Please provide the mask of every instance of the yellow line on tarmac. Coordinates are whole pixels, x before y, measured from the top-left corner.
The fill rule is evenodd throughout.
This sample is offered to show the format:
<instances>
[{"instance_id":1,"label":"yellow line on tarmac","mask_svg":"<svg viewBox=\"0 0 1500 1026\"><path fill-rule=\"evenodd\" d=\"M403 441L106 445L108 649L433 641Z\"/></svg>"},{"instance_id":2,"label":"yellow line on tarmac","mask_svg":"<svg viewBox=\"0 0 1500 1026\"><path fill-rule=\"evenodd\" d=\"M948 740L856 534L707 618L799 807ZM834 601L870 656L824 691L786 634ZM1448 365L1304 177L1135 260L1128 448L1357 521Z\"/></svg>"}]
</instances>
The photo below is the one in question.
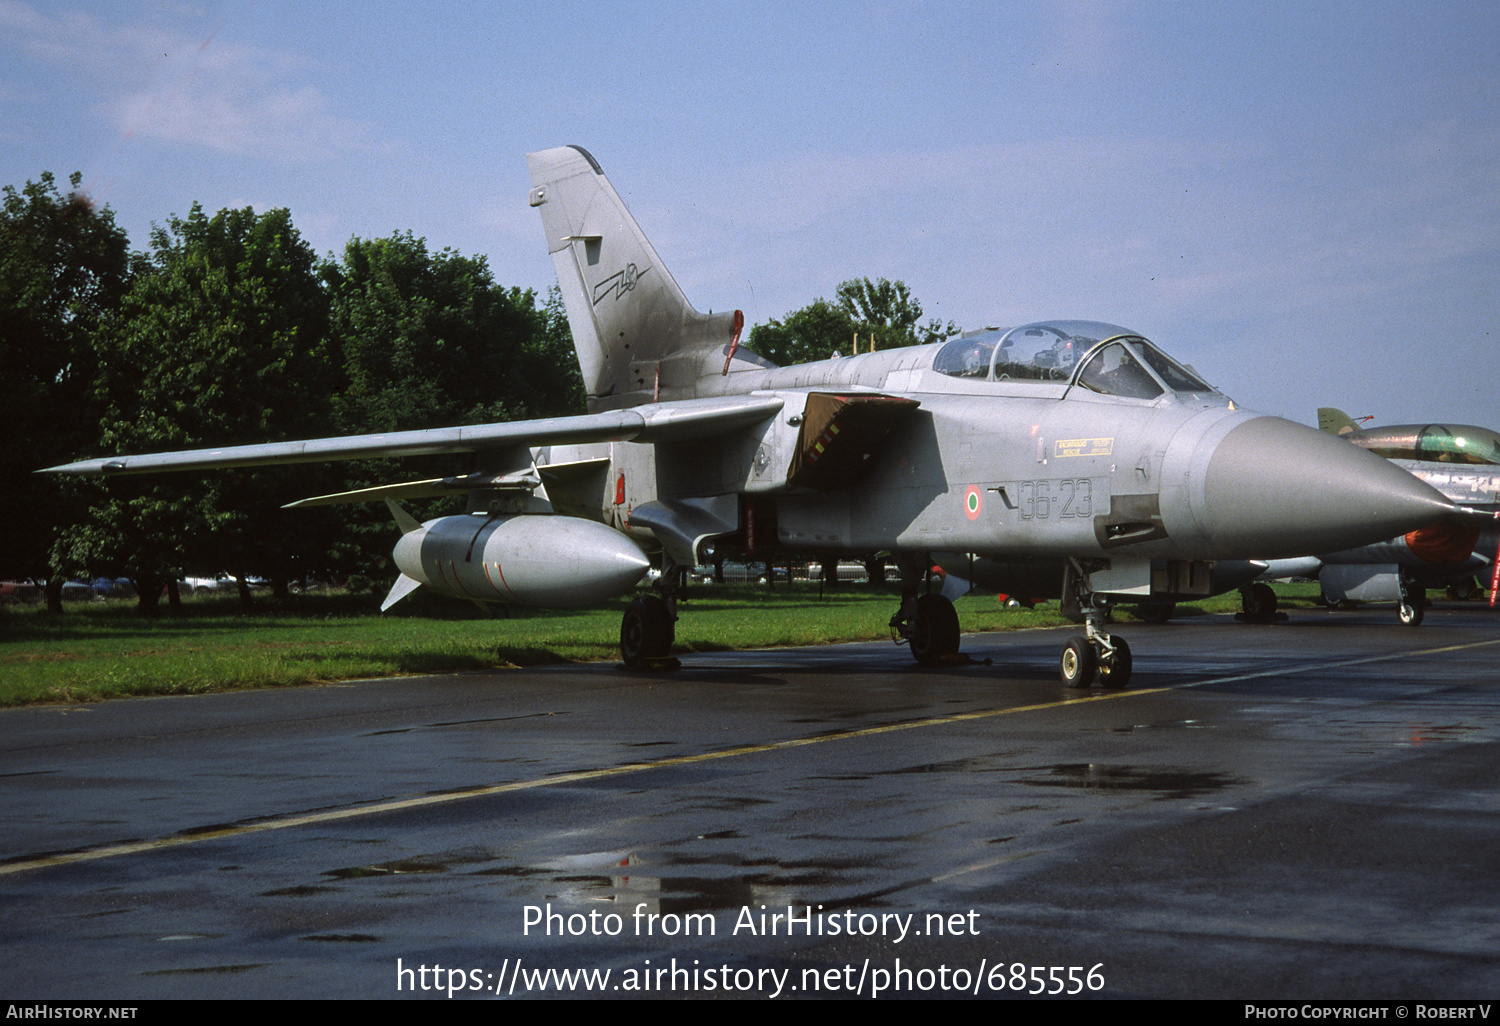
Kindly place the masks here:
<instances>
[{"instance_id":1,"label":"yellow line on tarmac","mask_svg":"<svg viewBox=\"0 0 1500 1026\"><path fill-rule=\"evenodd\" d=\"M352 807L265 820L173 835L167 837L32 858L0 865L0 875L81 862L142 853L205 841L435 806L467 799L610 778L640 772L708 762L825 743L1065 707L1072 705L1156 694L1207 685L1240 681L1311 669L1331 669L1374 662L1399 660L1500 644L1499 639L1399 653L1354 658L1327 663L1317 662L1152 688L1110 691L1009 708L960 713L802 738L791 739L597 769L559 773L536 778Z\"/></svg>"}]
</instances>

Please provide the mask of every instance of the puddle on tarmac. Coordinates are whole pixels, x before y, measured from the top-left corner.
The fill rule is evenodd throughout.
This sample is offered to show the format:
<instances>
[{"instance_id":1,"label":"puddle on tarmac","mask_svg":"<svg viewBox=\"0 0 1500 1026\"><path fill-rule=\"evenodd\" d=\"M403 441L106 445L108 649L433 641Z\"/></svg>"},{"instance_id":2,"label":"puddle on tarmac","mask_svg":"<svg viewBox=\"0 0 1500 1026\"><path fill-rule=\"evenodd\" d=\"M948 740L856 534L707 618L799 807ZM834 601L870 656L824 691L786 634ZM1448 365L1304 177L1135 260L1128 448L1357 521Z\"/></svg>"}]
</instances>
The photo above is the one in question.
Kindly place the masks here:
<instances>
[{"instance_id":1,"label":"puddle on tarmac","mask_svg":"<svg viewBox=\"0 0 1500 1026\"><path fill-rule=\"evenodd\" d=\"M660 916L737 911L747 905L800 903L802 895L820 892L847 882L846 874L868 868L857 860L786 860L721 851L709 853L659 852L648 861L629 849L561 855L527 864L507 864L499 851L474 849L445 852L380 863L324 871L323 877L350 881L397 876L428 875L465 871L470 875L522 881L537 901L559 901L563 903L608 902L633 913L637 907ZM265 892L261 896L308 896L337 888L305 885ZM696 838L694 842L738 839L738 831L726 830ZM353 935L316 935L303 940L361 940ZM674 867L705 867L703 875L672 874Z\"/></svg>"},{"instance_id":2,"label":"puddle on tarmac","mask_svg":"<svg viewBox=\"0 0 1500 1026\"><path fill-rule=\"evenodd\" d=\"M731 812L766 804L772 804L774 799L743 796L704 796L696 801L692 807L696 809Z\"/></svg>"},{"instance_id":3,"label":"puddle on tarmac","mask_svg":"<svg viewBox=\"0 0 1500 1026\"><path fill-rule=\"evenodd\" d=\"M1458 742L1488 742L1494 740L1495 732L1493 727L1470 723L1441 724L1421 723L1407 723L1405 727L1405 734L1402 743L1413 747L1431 743Z\"/></svg>"},{"instance_id":4,"label":"puddle on tarmac","mask_svg":"<svg viewBox=\"0 0 1500 1026\"><path fill-rule=\"evenodd\" d=\"M1007 761L1015 757L1014 753L997 752L984 755L924 764L918 764L894 769L879 771L879 775L893 775L943 773L988 773L1006 771L1013 769Z\"/></svg>"},{"instance_id":5,"label":"puddle on tarmac","mask_svg":"<svg viewBox=\"0 0 1500 1026\"><path fill-rule=\"evenodd\" d=\"M537 712L510 716L493 717L465 720L445 721L400 728L389 728L367 732L364 737L372 737L416 731L478 726L524 719L543 718L557 714L550 712Z\"/></svg>"},{"instance_id":6,"label":"puddle on tarmac","mask_svg":"<svg viewBox=\"0 0 1500 1026\"><path fill-rule=\"evenodd\" d=\"M1145 730L1174 729L1214 729L1213 725L1203 723L1194 719L1185 719L1152 723L1136 724L1109 728L1110 732L1122 734Z\"/></svg>"},{"instance_id":7,"label":"puddle on tarmac","mask_svg":"<svg viewBox=\"0 0 1500 1026\"><path fill-rule=\"evenodd\" d=\"M742 869L746 868L794 873L803 873L811 871L832 872L836 871L868 868L868 862L850 859L782 860L766 857L748 857L731 854L692 855L688 854L672 854L657 860L653 864L664 866L723 866L733 869Z\"/></svg>"},{"instance_id":8,"label":"puddle on tarmac","mask_svg":"<svg viewBox=\"0 0 1500 1026\"><path fill-rule=\"evenodd\" d=\"M1050 775L1022 777L1018 782L1031 786L1079 788L1086 791L1151 793L1158 800L1194 798L1248 782L1224 773L1187 770L1169 767L1127 766L1090 763L1071 763L1039 768Z\"/></svg>"},{"instance_id":9,"label":"puddle on tarmac","mask_svg":"<svg viewBox=\"0 0 1500 1026\"><path fill-rule=\"evenodd\" d=\"M253 963L247 964L196 967L173 969L154 970L142 974L148 976L161 976L185 974L229 974L250 971L264 967L268 963Z\"/></svg>"},{"instance_id":10,"label":"puddle on tarmac","mask_svg":"<svg viewBox=\"0 0 1500 1026\"><path fill-rule=\"evenodd\" d=\"M323 875L339 879L355 879L372 876L385 876L403 874L426 874L447 872L447 865L418 862L414 860L402 860L396 862L367 866L348 867L341 869L327 871Z\"/></svg>"}]
</instances>

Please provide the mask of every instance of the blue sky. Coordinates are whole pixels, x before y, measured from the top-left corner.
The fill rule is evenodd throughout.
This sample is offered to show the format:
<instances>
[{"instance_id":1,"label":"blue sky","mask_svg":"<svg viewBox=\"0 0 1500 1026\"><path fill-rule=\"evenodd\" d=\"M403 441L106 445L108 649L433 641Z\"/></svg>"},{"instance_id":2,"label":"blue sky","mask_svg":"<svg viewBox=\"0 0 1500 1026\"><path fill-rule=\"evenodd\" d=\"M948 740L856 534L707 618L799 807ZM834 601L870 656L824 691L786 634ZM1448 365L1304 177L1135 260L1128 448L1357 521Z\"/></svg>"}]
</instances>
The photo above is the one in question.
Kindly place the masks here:
<instances>
[{"instance_id":1,"label":"blue sky","mask_svg":"<svg viewBox=\"0 0 1500 1026\"><path fill-rule=\"evenodd\" d=\"M1317 405L1334 405L1381 422L1446 421L1500 427L1500 3L1010 2L1006 3L410 3L0 1L0 184L19 186L49 169L62 181L75 169L143 249L152 224L191 207L284 207L320 254L339 250L348 239L411 230L436 248L486 255L499 282L543 290L553 281L537 215L527 207L526 152L570 142L586 146L600 162L689 296L701 309L743 308L751 324L782 316L860 275L904 279L931 315L971 328L1062 316L1119 322L1152 337L1246 406L1312 423Z\"/></svg>"}]
</instances>

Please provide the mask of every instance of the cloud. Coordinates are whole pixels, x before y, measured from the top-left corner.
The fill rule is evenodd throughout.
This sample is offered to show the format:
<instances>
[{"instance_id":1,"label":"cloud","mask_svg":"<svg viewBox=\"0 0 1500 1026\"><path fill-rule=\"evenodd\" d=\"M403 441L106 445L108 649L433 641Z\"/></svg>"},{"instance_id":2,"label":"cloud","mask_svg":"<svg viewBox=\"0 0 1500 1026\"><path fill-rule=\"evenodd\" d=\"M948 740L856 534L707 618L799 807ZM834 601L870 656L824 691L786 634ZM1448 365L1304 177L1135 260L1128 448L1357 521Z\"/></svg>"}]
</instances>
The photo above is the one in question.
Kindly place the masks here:
<instances>
[{"instance_id":1,"label":"cloud","mask_svg":"<svg viewBox=\"0 0 1500 1026\"><path fill-rule=\"evenodd\" d=\"M118 97L110 106L117 124L126 136L200 146L237 156L261 155L292 162L305 162L329 158L344 152L368 148L366 129L362 125L331 114L326 98L313 87L268 86L241 76L195 76L186 80Z\"/></svg>"},{"instance_id":2,"label":"cloud","mask_svg":"<svg viewBox=\"0 0 1500 1026\"><path fill-rule=\"evenodd\" d=\"M88 83L100 95L98 106L124 138L195 146L238 156L258 156L285 163L300 163L328 159L345 152L375 149L369 125L337 115L321 90L295 80L307 63L294 53L239 45L220 38L216 28L193 29L183 24L115 26L83 13L51 15L14 0L0 0L0 31L9 46Z\"/></svg>"}]
</instances>

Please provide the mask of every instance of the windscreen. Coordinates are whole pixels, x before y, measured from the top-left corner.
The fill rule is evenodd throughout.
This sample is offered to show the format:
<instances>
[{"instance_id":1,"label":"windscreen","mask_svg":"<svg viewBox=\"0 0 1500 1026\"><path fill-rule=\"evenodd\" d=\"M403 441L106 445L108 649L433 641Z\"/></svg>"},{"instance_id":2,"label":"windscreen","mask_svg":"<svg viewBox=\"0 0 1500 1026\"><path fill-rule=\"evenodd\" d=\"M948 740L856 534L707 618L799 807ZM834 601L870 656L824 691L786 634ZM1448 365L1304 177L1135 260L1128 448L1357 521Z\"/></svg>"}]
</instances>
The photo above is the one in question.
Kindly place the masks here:
<instances>
[{"instance_id":1,"label":"windscreen","mask_svg":"<svg viewBox=\"0 0 1500 1026\"><path fill-rule=\"evenodd\" d=\"M1101 347L1090 356L1078 376L1077 383L1083 387L1101 394L1143 399L1153 399L1163 394L1164 390L1145 368L1123 341L1115 341Z\"/></svg>"}]
</instances>

